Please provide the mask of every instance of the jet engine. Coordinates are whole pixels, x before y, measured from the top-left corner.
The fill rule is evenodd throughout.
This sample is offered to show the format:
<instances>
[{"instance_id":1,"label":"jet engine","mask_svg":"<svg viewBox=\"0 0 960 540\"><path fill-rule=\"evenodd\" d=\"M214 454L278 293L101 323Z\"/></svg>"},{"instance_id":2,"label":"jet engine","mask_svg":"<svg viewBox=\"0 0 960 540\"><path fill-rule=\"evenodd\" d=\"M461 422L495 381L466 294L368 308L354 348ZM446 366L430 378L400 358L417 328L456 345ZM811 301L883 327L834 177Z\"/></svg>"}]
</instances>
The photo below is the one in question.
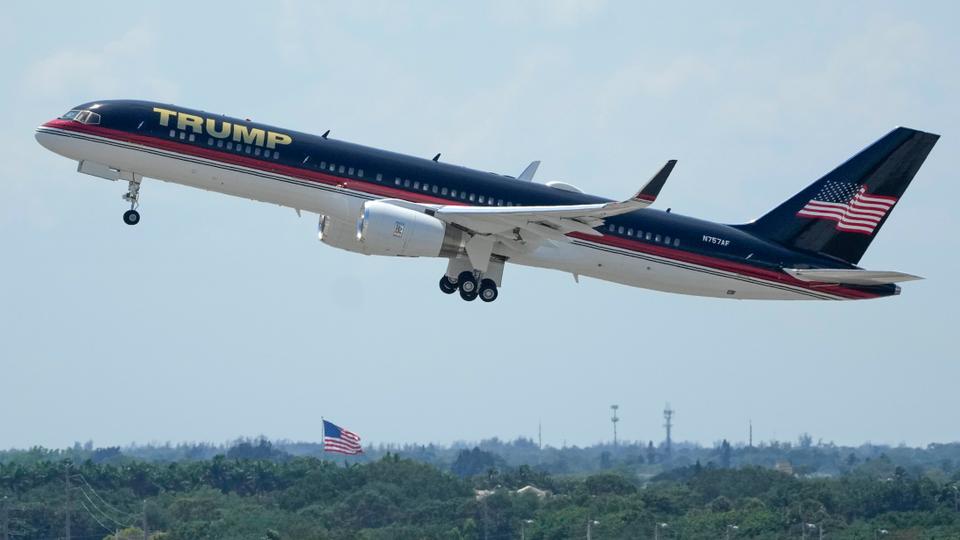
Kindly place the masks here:
<instances>
[{"instance_id":1,"label":"jet engine","mask_svg":"<svg viewBox=\"0 0 960 540\"><path fill-rule=\"evenodd\" d=\"M467 236L461 230L448 226L445 222L421 212L386 202L372 201L364 204L356 229L356 237L365 253L380 255L422 257L453 256L462 251Z\"/></svg>"},{"instance_id":2,"label":"jet engine","mask_svg":"<svg viewBox=\"0 0 960 540\"><path fill-rule=\"evenodd\" d=\"M318 239L322 242L333 247L350 251L369 255L370 254L358 240L356 236L356 226L351 223L339 220L331 216L325 215L321 215L319 219L318 228Z\"/></svg>"}]
</instances>

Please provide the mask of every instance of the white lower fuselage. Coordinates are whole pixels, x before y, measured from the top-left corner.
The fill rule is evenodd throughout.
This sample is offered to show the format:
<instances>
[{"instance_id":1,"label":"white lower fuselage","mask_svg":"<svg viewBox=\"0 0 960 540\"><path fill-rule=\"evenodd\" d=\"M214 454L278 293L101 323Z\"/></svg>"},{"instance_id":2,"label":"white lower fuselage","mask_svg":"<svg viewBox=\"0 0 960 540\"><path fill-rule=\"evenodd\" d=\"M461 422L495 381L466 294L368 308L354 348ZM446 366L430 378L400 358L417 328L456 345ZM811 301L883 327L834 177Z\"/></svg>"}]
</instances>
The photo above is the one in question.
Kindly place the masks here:
<instances>
[{"instance_id":1,"label":"white lower fuselage","mask_svg":"<svg viewBox=\"0 0 960 540\"><path fill-rule=\"evenodd\" d=\"M129 173L324 215L353 227L365 202L381 198L363 191L363 183L346 181L339 185L329 185L271 170L254 168L151 146L50 127L41 127L36 136L38 141L48 149L73 160L91 162ZM499 243L494 253L506 258L511 263L551 269L647 289L702 296L741 299L843 299L839 296L806 287L696 264L577 238L568 242L550 241L529 252L516 252Z\"/></svg>"}]
</instances>

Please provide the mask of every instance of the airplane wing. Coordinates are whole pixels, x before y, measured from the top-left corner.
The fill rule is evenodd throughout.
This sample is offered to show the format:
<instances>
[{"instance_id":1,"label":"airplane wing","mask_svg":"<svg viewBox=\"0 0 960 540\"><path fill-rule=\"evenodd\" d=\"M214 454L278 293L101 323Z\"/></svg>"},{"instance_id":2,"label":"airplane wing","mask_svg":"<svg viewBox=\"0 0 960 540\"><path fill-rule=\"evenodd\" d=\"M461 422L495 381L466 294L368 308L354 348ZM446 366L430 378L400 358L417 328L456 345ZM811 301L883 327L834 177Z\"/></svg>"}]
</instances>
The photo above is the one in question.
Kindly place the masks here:
<instances>
[{"instance_id":1,"label":"airplane wing","mask_svg":"<svg viewBox=\"0 0 960 540\"><path fill-rule=\"evenodd\" d=\"M801 269L785 268L784 271L801 281L858 285L878 285L923 279L922 277L894 271L873 271L858 269Z\"/></svg>"},{"instance_id":2,"label":"airplane wing","mask_svg":"<svg viewBox=\"0 0 960 540\"><path fill-rule=\"evenodd\" d=\"M544 206L479 207L446 205L431 209L428 213L446 222L455 224L478 234L499 234L520 229L531 232L538 236L564 240L566 233L577 232L593 236L602 236L594 229L603 225L606 218L646 208L653 203L676 164L676 160L670 160L632 197L623 201L591 204Z\"/></svg>"}]
</instances>

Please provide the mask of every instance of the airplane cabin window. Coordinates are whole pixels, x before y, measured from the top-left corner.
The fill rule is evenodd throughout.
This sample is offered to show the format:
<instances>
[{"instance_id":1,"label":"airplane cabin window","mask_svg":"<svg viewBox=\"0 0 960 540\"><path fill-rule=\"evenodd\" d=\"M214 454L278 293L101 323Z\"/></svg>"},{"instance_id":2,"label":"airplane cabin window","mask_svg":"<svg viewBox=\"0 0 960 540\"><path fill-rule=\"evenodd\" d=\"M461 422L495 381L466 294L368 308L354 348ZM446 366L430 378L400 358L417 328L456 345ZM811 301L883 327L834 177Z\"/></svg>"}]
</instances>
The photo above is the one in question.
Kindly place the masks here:
<instances>
[{"instance_id":1,"label":"airplane cabin window","mask_svg":"<svg viewBox=\"0 0 960 540\"><path fill-rule=\"evenodd\" d=\"M476 198L475 194L471 193L470 192L469 199L472 202L476 200Z\"/></svg>"},{"instance_id":2,"label":"airplane cabin window","mask_svg":"<svg viewBox=\"0 0 960 540\"><path fill-rule=\"evenodd\" d=\"M341 174L344 174L345 172L345 166L341 165L340 164L338 172Z\"/></svg>"},{"instance_id":3,"label":"airplane cabin window","mask_svg":"<svg viewBox=\"0 0 960 540\"><path fill-rule=\"evenodd\" d=\"M457 190L453 189L455 190L451 190L451 197L453 198L457 198Z\"/></svg>"},{"instance_id":4,"label":"airplane cabin window","mask_svg":"<svg viewBox=\"0 0 960 540\"><path fill-rule=\"evenodd\" d=\"M614 224L610 224L608 227L608 229L610 232L614 232L616 227Z\"/></svg>"},{"instance_id":5,"label":"airplane cabin window","mask_svg":"<svg viewBox=\"0 0 960 540\"><path fill-rule=\"evenodd\" d=\"M336 166L334 163L330 163L329 166L329 170L332 172L334 172L336 168Z\"/></svg>"},{"instance_id":6,"label":"airplane cabin window","mask_svg":"<svg viewBox=\"0 0 960 540\"><path fill-rule=\"evenodd\" d=\"M671 237L667 236L665 236L664 241L665 244L669 245L671 242Z\"/></svg>"},{"instance_id":7,"label":"airplane cabin window","mask_svg":"<svg viewBox=\"0 0 960 540\"><path fill-rule=\"evenodd\" d=\"M223 146L223 140L217 140L217 146L218 148L222 148Z\"/></svg>"},{"instance_id":8,"label":"airplane cabin window","mask_svg":"<svg viewBox=\"0 0 960 540\"><path fill-rule=\"evenodd\" d=\"M482 195L480 195L478 200L482 205L485 201L485 197Z\"/></svg>"},{"instance_id":9,"label":"airplane cabin window","mask_svg":"<svg viewBox=\"0 0 960 540\"><path fill-rule=\"evenodd\" d=\"M326 163L325 161L321 161L320 166L321 169L326 169Z\"/></svg>"},{"instance_id":10,"label":"airplane cabin window","mask_svg":"<svg viewBox=\"0 0 960 540\"><path fill-rule=\"evenodd\" d=\"M659 243L661 240L661 235L657 234L656 236L655 234L655 242Z\"/></svg>"},{"instance_id":11,"label":"airplane cabin window","mask_svg":"<svg viewBox=\"0 0 960 540\"><path fill-rule=\"evenodd\" d=\"M275 160L279 158L279 153L276 151L274 151L273 154L273 159L275 159Z\"/></svg>"},{"instance_id":12,"label":"airplane cabin window","mask_svg":"<svg viewBox=\"0 0 960 540\"><path fill-rule=\"evenodd\" d=\"M213 138L209 138L209 136L207 142L208 146L213 146L214 142Z\"/></svg>"},{"instance_id":13,"label":"airplane cabin window","mask_svg":"<svg viewBox=\"0 0 960 540\"><path fill-rule=\"evenodd\" d=\"M255 156L259 156L261 152L260 148L258 146L256 149L255 147L254 154Z\"/></svg>"},{"instance_id":14,"label":"airplane cabin window","mask_svg":"<svg viewBox=\"0 0 960 540\"><path fill-rule=\"evenodd\" d=\"M617 231L619 235L620 234L624 234L625 229L624 228L623 226L619 226Z\"/></svg>"},{"instance_id":15,"label":"airplane cabin window","mask_svg":"<svg viewBox=\"0 0 960 540\"><path fill-rule=\"evenodd\" d=\"M413 188L415 189L419 189L420 185L420 183L419 181L415 181L413 184Z\"/></svg>"},{"instance_id":16,"label":"airplane cabin window","mask_svg":"<svg viewBox=\"0 0 960 540\"><path fill-rule=\"evenodd\" d=\"M647 232L645 236L645 238L648 242L649 241L652 239L652 233L648 232Z\"/></svg>"},{"instance_id":17,"label":"airplane cabin window","mask_svg":"<svg viewBox=\"0 0 960 540\"><path fill-rule=\"evenodd\" d=\"M401 178L397 177L395 180L395 185L401 185Z\"/></svg>"},{"instance_id":18,"label":"airplane cabin window","mask_svg":"<svg viewBox=\"0 0 960 540\"><path fill-rule=\"evenodd\" d=\"M674 238L674 239L673 243L674 247L679 247L680 243L680 242L679 238Z\"/></svg>"},{"instance_id":19,"label":"airplane cabin window","mask_svg":"<svg viewBox=\"0 0 960 540\"><path fill-rule=\"evenodd\" d=\"M185 132L181 132L179 133L179 137L181 140L185 140L186 138L186 134Z\"/></svg>"},{"instance_id":20,"label":"airplane cabin window","mask_svg":"<svg viewBox=\"0 0 960 540\"><path fill-rule=\"evenodd\" d=\"M375 180L379 182L382 181L382 174L380 173L378 173L375 178L377 179Z\"/></svg>"},{"instance_id":21,"label":"airplane cabin window","mask_svg":"<svg viewBox=\"0 0 960 540\"><path fill-rule=\"evenodd\" d=\"M251 148L250 146L246 146L245 148L245 152L246 154L250 154L251 152Z\"/></svg>"},{"instance_id":22,"label":"airplane cabin window","mask_svg":"<svg viewBox=\"0 0 960 540\"><path fill-rule=\"evenodd\" d=\"M404 187L409 188L411 184L411 183L409 179L405 179L404 182Z\"/></svg>"},{"instance_id":23,"label":"airplane cabin window","mask_svg":"<svg viewBox=\"0 0 960 540\"><path fill-rule=\"evenodd\" d=\"M439 193L438 192L438 186L434 185L432 187L432 192L435 194Z\"/></svg>"},{"instance_id":24,"label":"airplane cabin window","mask_svg":"<svg viewBox=\"0 0 960 540\"><path fill-rule=\"evenodd\" d=\"M347 172L348 175L354 175L354 168L352 167L350 167Z\"/></svg>"},{"instance_id":25,"label":"airplane cabin window","mask_svg":"<svg viewBox=\"0 0 960 540\"><path fill-rule=\"evenodd\" d=\"M498 205L496 206L503 206L503 201L502 199L498 199L496 204Z\"/></svg>"},{"instance_id":26,"label":"airplane cabin window","mask_svg":"<svg viewBox=\"0 0 960 540\"><path fill-rule=\"evenodd\" d=\"M628 228L627 231L627 235L632 237L634 233L634 231L632 228Z\"/></svg>"},{"instance_id":27,"label":"airplane cabin window","mask_svg":"<svg viewBox=\"0 0 960 540\"><path fill-rule=\"evenodd\" d=\"M228 150L232 150L233 146L232 142L227 141L226 147Z\"/></svg>"},{"instance_id":28,"label":"airplane cabin window","mask_svg":"<svg viewBox=\"0 0 960 540\"><path fill-rule=\"evenodd\" d=\"M357 176L361 178L365 177L364 176L364 172L363 169L358 169L357 172Z\"/></svg>"},{"instance_id":29,"label":"airplane cabin window","mask_svg":"<svg viewBox=\"0 0 960 540\"><path fill-rule=\"evenodd\" d=\"M189 136L189 140L190 142L194 142L195 140L195 136L194 134L190 134Z\"/></svg>"},{"instance_id":30,"label":"airplane cabin window","mask_svg":"<svg viewBox=\"0 0 960 540\"><path fill-rule=\"evenodd\" d=\"M448 189L449 188L443 187L441 191L441 194L444 196L448 195Z\"/></svg>"},{"instance_id":31,"label":"airplane cabin window","mask_svg":"<svg viewBox=\"0 0 960 540\"><path fill-rule=\"evenodd\" d=\"M269 158L271 155L271 151L269 150L264 150L264 157Z\"/></svg>"}]
</instances>

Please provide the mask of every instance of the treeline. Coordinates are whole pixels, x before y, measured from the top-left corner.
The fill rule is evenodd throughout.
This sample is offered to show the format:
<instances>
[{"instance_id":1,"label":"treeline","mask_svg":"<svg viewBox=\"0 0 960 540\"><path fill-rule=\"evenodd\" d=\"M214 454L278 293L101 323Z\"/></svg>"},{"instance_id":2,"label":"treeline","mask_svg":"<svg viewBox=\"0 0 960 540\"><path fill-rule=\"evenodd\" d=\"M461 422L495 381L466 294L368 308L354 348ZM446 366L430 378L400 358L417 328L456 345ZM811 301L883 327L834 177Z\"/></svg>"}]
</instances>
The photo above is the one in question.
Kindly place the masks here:
<instances>
[{"instance_id":1,"label":"treeline","mask_svg":"<svg viewBox=\"0 0 960 540\"><path fill-rule=\"evenodd\" d=\"M803 477L752 465L724 468L715 462L678 467L648 479L620 469L583 476L558 476L529 465L509 466L501 456L476 448L460 450L450 467L459 474L391 453L369 462L352 464L309 457L254 459L218 456L211 459L164 463L134 460L116 464L41 460L29 463L13 461L0 464L0 499L15 538L45 539L63 537L69 496L73 538L107 538L113 530L125 530L117 538L142 538L143 515L154 539L478 539L528 538L533 539L584 538L589 524L593 538L653 538L655 529L662 538L799 538L804 531L813 539L822 529L828 538L956 538L960 533L960 473L943 477L913 472L883 455L855 465L838 477ZM273 452L272 446L256 443L250 449Z\"/></svg>"},{"instance_id":2,"label":"treeline","mask_svg":"<svg viewBox=\"0 0 960 540\"><path fill-rule=\"evenodd\" d=\"M363 456L346 458L348 463L376 462L388 453L432 465L443 470L452 470L462 451L476 448L496 456L495 466L515 468L525 464L554 475L581 475L615 470L648 478L671 469L710 463L722 468L754 465L769 468L788 466L790 471L803 475L830 476L842 475L874 460L884 458L914 474L924 474L942 479L950 476L960 469L960 443L932 444L922 448L868 444L850 447L815 441L805 433L795 442L766 442L754 446L734 445L722 440L709 447L688 443L674 444L670 452L653 442L628 442L617 445L599 444L586 447L569 446L561 448L548 446L540 448L533 440L523 438L505 442L495 438L473 443L458 443L451 445L368 445ZM38 447L33 449L0 451L0 463L31 463L69 459L75 462L90 460L96 463L120 464L128 461L173 462L209 460L218 455L233 459L284 461L299 457L324 458L322 444L310 442L274 441L261 438L239 439L225 444L191 443L95 448L92 442L74 444L72 448L51 450Z\"/></svg>"}]
</instances>

